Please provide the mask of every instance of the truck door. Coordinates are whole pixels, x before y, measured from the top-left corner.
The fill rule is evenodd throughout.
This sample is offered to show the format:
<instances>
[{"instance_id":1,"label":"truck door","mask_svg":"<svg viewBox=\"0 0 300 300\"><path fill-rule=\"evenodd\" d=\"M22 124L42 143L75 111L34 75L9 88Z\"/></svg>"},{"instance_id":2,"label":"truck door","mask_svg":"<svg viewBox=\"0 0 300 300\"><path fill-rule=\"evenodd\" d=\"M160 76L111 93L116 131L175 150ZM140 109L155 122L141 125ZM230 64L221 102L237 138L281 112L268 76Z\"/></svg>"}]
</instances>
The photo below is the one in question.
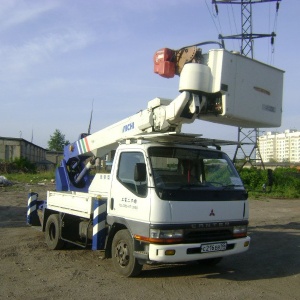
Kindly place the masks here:
<instances>
[{"instance_id":1,"label":"truck door","mask_svg":"<svg viewBox=\"0 0 300 300\"><path fill-rule=\"evenodd\" d=\"M150 202L148 190L148 172L144 172L144 177L137 174L142 169L146 168L144 154L141 152L135 151L129 152L127 151L120 154L119 158L117 171L113 174L111 194L111 200L110 215L115 215L119 217L123 217L129 220L133 220L142 221L148 223L150 211Z\"/></svg>"}]
</instances>

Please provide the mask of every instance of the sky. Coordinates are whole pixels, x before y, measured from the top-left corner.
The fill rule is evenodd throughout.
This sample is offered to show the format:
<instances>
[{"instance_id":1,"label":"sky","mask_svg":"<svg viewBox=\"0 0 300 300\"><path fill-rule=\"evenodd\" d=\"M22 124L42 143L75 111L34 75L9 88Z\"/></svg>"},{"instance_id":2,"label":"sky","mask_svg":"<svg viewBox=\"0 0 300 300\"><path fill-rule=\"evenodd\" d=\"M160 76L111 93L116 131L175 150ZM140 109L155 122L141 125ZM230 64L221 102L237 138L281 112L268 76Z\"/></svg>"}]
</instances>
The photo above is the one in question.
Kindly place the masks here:
<instances>
[{"instance_id":1,"label":"sky","mask_svg":"<svg viewBox=\"0 0 300 300\"><path fill-rule=\"evenodd\" d=\"M153 72L153 55L157 50L165 47L176 49L189 45L210 40L218 41L218 35L241 34L240 13L240 4L218 4L218 16L210 0L48 0L0 0L0 136L22 138L44 148L56 129L60 130L70 142L76 141L81 132L87 132L93 105L92 133L130 116L147 107L147 102L156 97L175 99L178 95L178 76L171 79L162 78ZM253 33L276 33L275 43L272 47L269 38L255 40L254 49L254 58L285 71L282 122L282 127L260 130L281 132L286 129L300 129L300 102L298 90L300 62L299 51L300 39L298 35L300 0L282 0L276 15L276 2L271 2L252 5ZM184 132L197 133L209 138L236 140L238 129L234 127L200 121L183 127ZM238 51L240 47L239 41L225 40L226 49ZM204 46L204 52L215 46Z\"/></svg>"}]
</instances>

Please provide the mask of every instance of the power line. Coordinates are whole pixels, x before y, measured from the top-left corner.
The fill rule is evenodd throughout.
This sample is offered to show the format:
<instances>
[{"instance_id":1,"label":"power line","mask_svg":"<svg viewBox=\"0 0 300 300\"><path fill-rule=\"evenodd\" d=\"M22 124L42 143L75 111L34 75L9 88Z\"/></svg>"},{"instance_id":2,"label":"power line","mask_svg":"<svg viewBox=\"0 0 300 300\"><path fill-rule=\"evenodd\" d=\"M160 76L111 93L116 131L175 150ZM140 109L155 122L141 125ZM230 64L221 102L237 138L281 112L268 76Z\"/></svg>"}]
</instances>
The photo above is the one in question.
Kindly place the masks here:
<instances>
[{"instance_id":1,"label":"power line","mask_svg":"<svg viewBox=\"0 0 300 300\"><path fill-rule=\"evenodd\" d=\"M213 14L209 8L208 3L207 5L207 0L205 0L205 2L207 9L208 10L214 24L217 32L218 34L218 36L221 32L218 28L216 22L215 23L215 19L213 15Z\"/></svg>"},{"instance_id":2,"label":"power line","mask_svg":"<svg viewBox=\"0 0 300 300\"><path fill-rule=\"evenodd\" d=\"M229 35L227 36L219 35L219 38L224 40L225 39L241 40L241 47L240 51L242 55L254 57L253 50L253 44L255 39L269 37L271 38L271 44L273 47L274 39L276 35L274 31L270 34L252 33L252 4L262 3L267 2L277 2L276 7L276 11L278 14L279 4L280 0L241 0L243 1L235 0L212 0L212 5L213 3L216 7L218 3L219 4L241 4L241 34ZM275 22L274 27L275 29Z\"/></svg>"}]
</instances>

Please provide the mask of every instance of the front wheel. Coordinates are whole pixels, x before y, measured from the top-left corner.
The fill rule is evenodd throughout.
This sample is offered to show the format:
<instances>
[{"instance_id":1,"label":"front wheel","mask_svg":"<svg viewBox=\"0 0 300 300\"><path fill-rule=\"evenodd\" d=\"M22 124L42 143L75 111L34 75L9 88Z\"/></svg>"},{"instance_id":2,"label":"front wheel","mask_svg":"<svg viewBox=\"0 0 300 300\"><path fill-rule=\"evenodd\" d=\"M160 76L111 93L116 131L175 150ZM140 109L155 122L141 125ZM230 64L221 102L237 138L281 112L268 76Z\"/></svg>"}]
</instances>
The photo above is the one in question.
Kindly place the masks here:
<instances>
[{"instance_id":1,"label":"front wheel","mask_svg":"<svg viewBox=\"0 0 300 300\"><path fill-rule=\"evenodd\" d=\"M47 245L49 249L54 250L58 250L63 248L64 244L64 243L60 238L59 218L59 214L51 214L47 220L45 230L45 240Z\"/></svg>"},{"instance_id":2,"label":"front wheel","mask_svg":"<svg viewBox=\"0 0 300 300\"><path fill-rule=\"evenodd\" d=\"M128 230L124 229L117 232L114 237L112 243L112 259L113 265L116 271L124 276L129 277L133 277L138 275L141 271L143 267L133 255L134 249L133 244L133 240Z\"/></svg>"}]
</instances>

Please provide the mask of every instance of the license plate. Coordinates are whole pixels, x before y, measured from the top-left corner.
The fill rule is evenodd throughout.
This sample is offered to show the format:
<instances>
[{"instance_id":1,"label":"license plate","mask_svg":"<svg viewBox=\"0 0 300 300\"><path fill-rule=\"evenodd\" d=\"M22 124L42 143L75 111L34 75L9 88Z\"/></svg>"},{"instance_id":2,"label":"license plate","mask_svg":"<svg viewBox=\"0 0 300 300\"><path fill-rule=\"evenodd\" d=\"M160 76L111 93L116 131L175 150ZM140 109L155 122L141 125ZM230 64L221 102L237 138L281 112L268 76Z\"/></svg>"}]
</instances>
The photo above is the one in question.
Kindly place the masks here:
<instances>
[{"instance_id":1,"label":"license plate","mask_svg":"<svg viewBox=\"0 0 300 300\"><path fill-rule=\"evenodd\" d=\"M226 250L227 245L228 244L224 242L224 243L205 244L204 243L201 247L201 253L213 252L222 251Z\"/></svg>"}]
</instances>

